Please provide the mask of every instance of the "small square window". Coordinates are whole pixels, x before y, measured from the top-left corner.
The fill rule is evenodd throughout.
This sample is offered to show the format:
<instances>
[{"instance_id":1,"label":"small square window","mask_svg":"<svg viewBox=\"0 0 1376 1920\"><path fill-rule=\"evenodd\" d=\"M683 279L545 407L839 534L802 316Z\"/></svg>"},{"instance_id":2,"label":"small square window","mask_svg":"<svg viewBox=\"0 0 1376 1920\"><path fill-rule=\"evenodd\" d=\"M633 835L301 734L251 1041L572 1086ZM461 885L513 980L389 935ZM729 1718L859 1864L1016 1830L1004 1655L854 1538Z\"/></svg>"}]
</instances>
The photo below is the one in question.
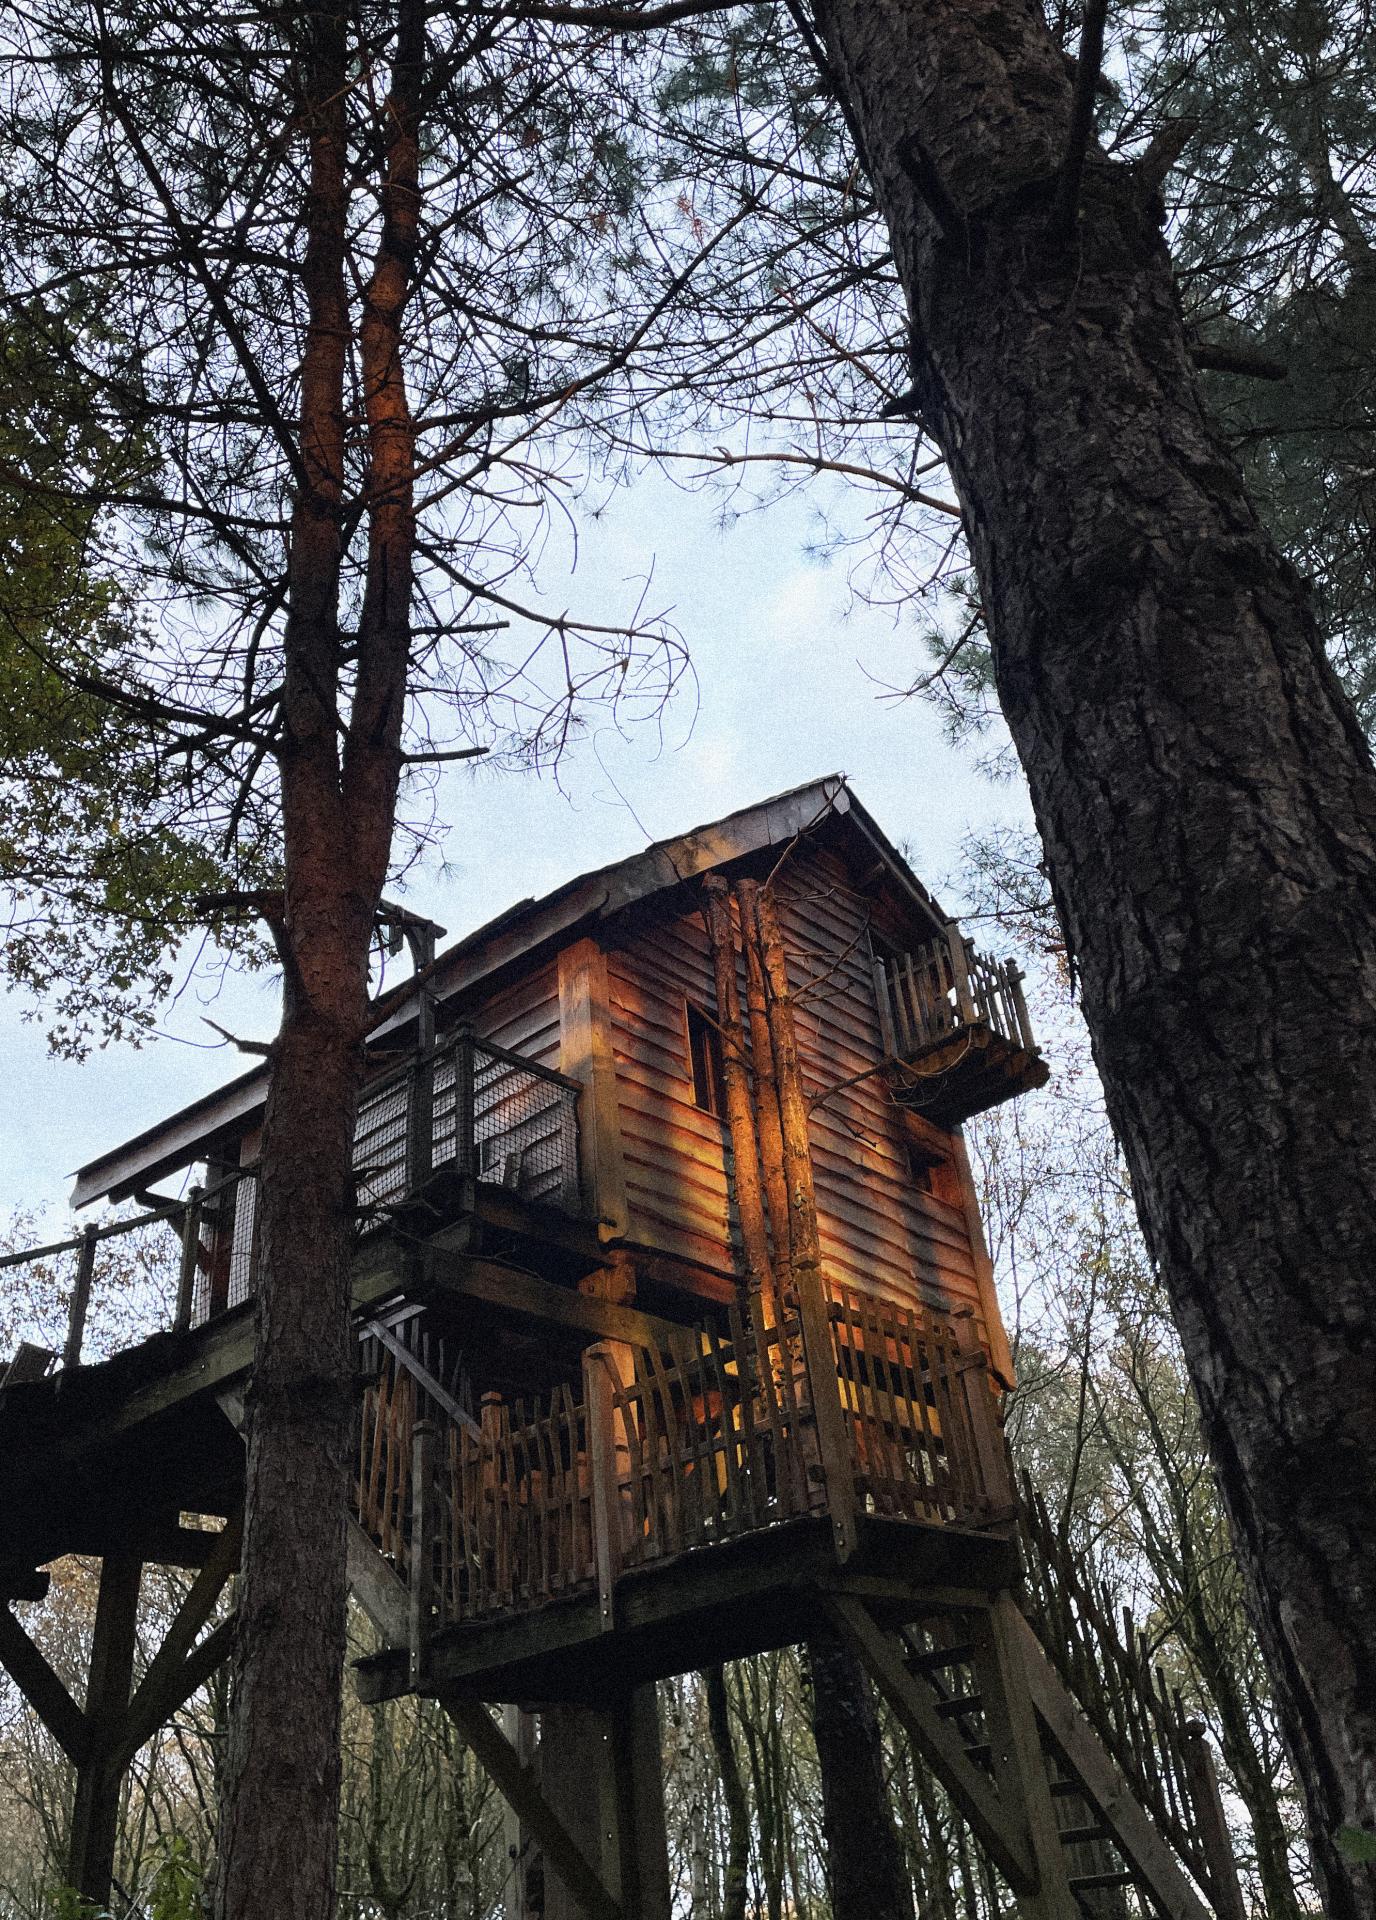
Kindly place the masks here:
<instances>
[{"instance_id":1,"label":"small square window","mask_svg":"<svg viewBox=\"0 0 1376 1920\"><path fill-rule=\"evenodd\" d=\"M686 1011L690 1066L694 1103L702 1110L721 1119L725 1110L721 1035L715 1022L699 1007L688 1002Z\"/></svg>"}]
</instances>

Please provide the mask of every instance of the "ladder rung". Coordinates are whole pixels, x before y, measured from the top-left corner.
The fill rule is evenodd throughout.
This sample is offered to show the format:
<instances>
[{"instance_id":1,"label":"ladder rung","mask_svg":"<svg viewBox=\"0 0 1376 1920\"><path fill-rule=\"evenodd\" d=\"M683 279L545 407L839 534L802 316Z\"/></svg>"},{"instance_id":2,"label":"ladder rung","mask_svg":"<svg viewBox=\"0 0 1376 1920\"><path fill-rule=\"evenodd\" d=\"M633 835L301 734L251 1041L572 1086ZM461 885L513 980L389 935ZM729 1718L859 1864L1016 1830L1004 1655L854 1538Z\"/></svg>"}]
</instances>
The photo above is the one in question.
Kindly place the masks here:
<instances>
[{"instance_id":1,"label":"ladder rung","mask_svg":"<svg viewBox=\"0 0 1376 1920\"><path fill-rule=\"evenodd\" d=\"M1061 1779L1049 1781L1049 1791L1053 1797L1063 1798L1083 1795L1083 1789L1077 1781Z\"/></svg>"},{"instance_id":2,"label":"ladder rung","mask_svg":"<svg viewBox=\"0 0 1376 1920\"><path fill-rule=\"evenodd\" d=\"M1107 1829L1099 1824L1067 1827L1059 1831L1058 1837L1062 1844L1067 1846L1104 1840L1110 1837Z\"/></svg>"},{"instance_id":3,"label":"ladder rung","mask_svg":"<svg viewBox=\"0 0 1376 1920\"><path fill-rule=\"evenodd\" d=\"M978 1764L989 1760L992 1755L992 1745L988 1741L967 1746L964 1750L966 1758Z\"/></svg>"},{"instance_id":4,"label":"ladder rung","mask_svg":"<svg viewBox=\"0 0 1376 1920\"><path fill-rule=\"evenodd\" d=\"M1127 1871L1119 1871L1069 1877L1068 1883L1072 1891L1078 1892L1127 1886L1133 1884L1133 1875Z\"/></svg>"},{"instance_id":5,"label":"ladder rung","mask_svg":"<svg viewBox=\"0 0 1376 1920\"><path fill-rule=\"evenodd\" d=\"M975 1711L982 1706L982 1693L977 1692L970 1694L937 1700L937 1713L944 1718L958 1718Z\"/></svg>"},{"instance_id":6,"label":"ladder rung","mask_svg":"<svg viewBox=\"0 0 1376 1920\"><path fill-rule=\"evenodd\" d=\"M976 1650L969 1644L959 1644L944 1648L940 1647L910 1654L907 1659L909 1670L927 1672L968 1662Z\"/></svg>"}]
</instances>

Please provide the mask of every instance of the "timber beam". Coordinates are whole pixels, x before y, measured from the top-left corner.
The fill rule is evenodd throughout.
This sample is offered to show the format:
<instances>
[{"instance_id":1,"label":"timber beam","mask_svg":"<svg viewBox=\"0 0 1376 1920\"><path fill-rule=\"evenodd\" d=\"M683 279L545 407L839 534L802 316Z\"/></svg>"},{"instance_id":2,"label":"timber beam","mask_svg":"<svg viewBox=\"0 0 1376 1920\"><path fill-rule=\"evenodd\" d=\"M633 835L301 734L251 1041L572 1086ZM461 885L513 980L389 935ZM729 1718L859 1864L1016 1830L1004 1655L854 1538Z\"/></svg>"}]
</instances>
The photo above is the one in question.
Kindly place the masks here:
<instances>
[{"instance_id":1,"label":"timber beam","mask_svg":"<svg viewBox=\"0 0 1376 1920\"><path fill-rule=\"evenodd\" d=\"M622 1908L543 1793L533 1764L524 1760L481 1703L464 1699L444 1698L441 1703L466 1742L520 1820L539 1845L547 1861L591 1920L623 1920Z\"/></svg>"},{"instance_id":2,"label":"timber beam","mask_svg":"<svg viewBox=\"0 0 1376 1920\"><path fill-rule=\"evenodd\" d=\"M1010 1604L1010 1630L1016 1641L1033 1706L1049 1740L1077 1780L1086 1800L1092 1805L1135 1875L1170 1920L1209 1920L1208 1910L1177 1862L1174 1853L1143 1810L1101 1741L1049 1662L1032 1627Z\"/></svg>"},{"instance_id":3,"label":"timber beam","mask_svg":"<svg viewBox=\"0 0 1376 1920\"><path fill-rule=\"evenodd\" d=\"M891 1635L882 1630L862 1602L837 1594L823 1596L822 1607L832 1627L862 1662L912 1741L1017 1895L1034 1895L1040 1881L1025 1824L1001 1798L992 1780L969 1759L956 1733L937 1711L932 1697L906 1666Z\"/></svg>"}]
</instances>

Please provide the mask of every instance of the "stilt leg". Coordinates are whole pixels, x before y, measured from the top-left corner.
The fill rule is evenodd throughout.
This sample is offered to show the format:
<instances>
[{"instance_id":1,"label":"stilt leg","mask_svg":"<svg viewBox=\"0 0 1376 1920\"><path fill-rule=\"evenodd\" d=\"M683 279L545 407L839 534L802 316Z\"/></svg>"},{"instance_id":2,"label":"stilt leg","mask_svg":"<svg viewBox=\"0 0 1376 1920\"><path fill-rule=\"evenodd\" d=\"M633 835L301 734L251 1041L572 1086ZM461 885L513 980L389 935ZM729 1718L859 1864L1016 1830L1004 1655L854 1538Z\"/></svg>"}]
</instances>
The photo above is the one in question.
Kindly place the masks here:
<instances>
[{"instance_id":1,"label":"stilt leg","mask_svg":"<svg viewBox=\"0 0 1376 1920\"><path fill-rule=\"evenodd\" d=\"M84 1898L103 1908L109 1901L115 1857L122 1772L111 1756L123 1731L130 1700L141 1563L137 1558L110 1555L104 1560L100 1577L85 1709L89 1744L82 1764L78 1767L69 1846L69 1882Z\"/></svg>"}]
</instances>

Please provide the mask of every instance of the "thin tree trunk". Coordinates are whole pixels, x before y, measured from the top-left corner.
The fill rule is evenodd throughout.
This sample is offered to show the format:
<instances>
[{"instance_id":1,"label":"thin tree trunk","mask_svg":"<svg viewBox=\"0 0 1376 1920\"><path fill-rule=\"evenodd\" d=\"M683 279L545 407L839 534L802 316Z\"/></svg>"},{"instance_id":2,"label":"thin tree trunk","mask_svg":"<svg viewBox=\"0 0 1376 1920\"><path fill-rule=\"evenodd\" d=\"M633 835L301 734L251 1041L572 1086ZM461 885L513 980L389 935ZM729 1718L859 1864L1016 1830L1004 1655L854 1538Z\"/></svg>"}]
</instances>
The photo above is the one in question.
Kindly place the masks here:
<instances>
[{"instance_id":1,"label":"thin tree trunk","mask_svg":"<svg viewBox=\"0 0 1376 1920\"><path fill-rule=\"evenodd\" d=\"M747 1902L750 1835L749 1805L731 1733L728 1697L723 1669L716 1665L704 1672L710 1734L721 1777L728 1822L728 1844L724 1875L721 1914L722 1920L745 1920Z\"/></svg>"},{"instance_id":2,"label":"thin tree trunk","mask_svg":"<svg viewBox=\"0 0 1376 1920\"><path fill-rule=\"evenodd\" d=\"M813 1728L821 1775L828 1878L833 1920L912 1920L912 1894L901 1842L889 1807L881 1737L869 1684L855 1656L832 1634L817 1633L807 1642L813 1689Z\"/></svg>"},{"instance_id":3,"label":"thin tree trunk","mask_svg":"<svg viewBox=\"0 0 1376 1920\"><path fill-rule=\"evenodd\" d=\"M1089 148L1079 210L1063 243L1053 217L1073 104L1066 66L1033 0L817 0L815 14L884 208L911 316L916 406L952 465L989 622L1000 701L1024 766L1113 1121L1127 1156L1147 1241L1164 1274L1259 1618L1334 1920L1376 1914L1376 1871L1348 1866L1334 1838L1342 1826L1376 1827L1376 1319L1376 783L1365 742L1326 662L1303 587L1263 531L1199 398L1150 178Z\"/></svg>"}]
</instances>

